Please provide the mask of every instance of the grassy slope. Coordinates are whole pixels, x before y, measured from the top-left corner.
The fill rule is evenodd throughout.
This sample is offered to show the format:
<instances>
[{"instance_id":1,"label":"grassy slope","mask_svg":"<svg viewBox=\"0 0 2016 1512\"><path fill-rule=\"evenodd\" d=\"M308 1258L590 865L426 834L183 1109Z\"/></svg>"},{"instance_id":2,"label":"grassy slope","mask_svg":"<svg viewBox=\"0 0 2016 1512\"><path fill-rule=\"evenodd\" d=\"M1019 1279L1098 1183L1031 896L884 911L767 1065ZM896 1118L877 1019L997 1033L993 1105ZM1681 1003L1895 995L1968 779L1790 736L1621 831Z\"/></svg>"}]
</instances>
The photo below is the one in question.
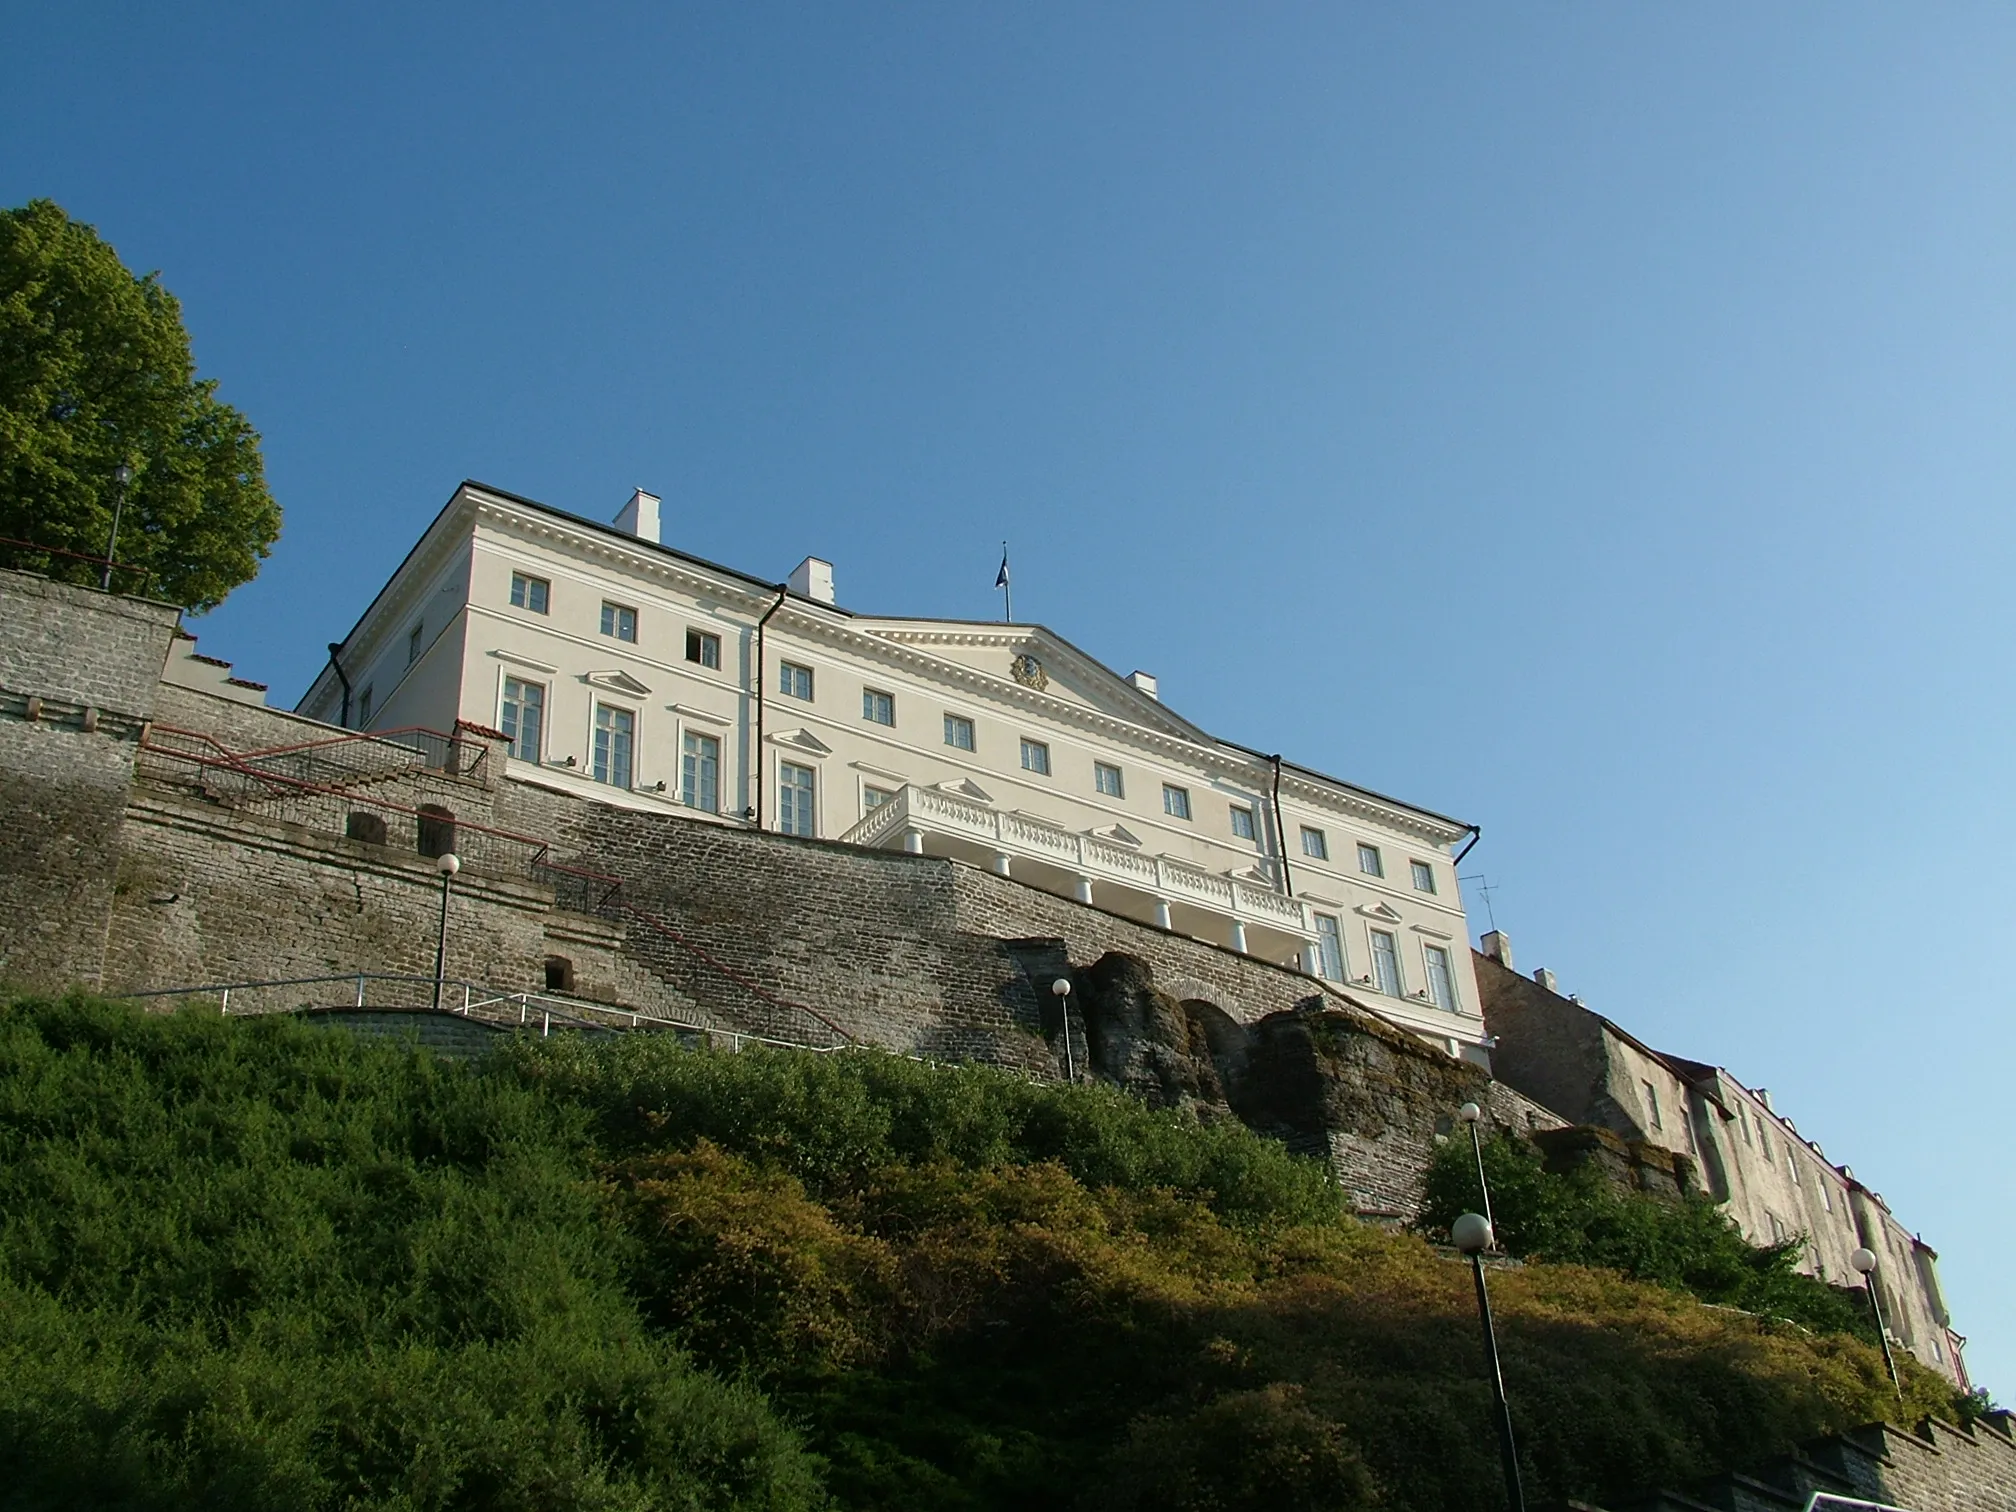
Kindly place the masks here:
<instances>
[{"instance_id":1,"label":"grassy slope","mask_svg":"<svg viewBox=\"0 0 2016 1512\"><path fill-rule=\"evenodd\" d=\"M1318 1170L1233 1127L1197 1128L1108 1094L870 1056L696 1055L659 1040L516 1045L478 1069L291 1023L145 1018L117 1006L23 1001L0 1014L0 1412L0 1505L173 1507L907 1507L1450 1508L1491 1505L1496 1471L1467 1274L1414 1241L1342 1217ZM1895 1409L1878 1355L1860 1341L1760 1322L1598 1270L1535 1264L1493 1279L1532 1495L1604 1494L1745 1459ZM1940 1384L1911 1376L1912 1411L1947 1409Z\"/></svg>"}]
</instances>

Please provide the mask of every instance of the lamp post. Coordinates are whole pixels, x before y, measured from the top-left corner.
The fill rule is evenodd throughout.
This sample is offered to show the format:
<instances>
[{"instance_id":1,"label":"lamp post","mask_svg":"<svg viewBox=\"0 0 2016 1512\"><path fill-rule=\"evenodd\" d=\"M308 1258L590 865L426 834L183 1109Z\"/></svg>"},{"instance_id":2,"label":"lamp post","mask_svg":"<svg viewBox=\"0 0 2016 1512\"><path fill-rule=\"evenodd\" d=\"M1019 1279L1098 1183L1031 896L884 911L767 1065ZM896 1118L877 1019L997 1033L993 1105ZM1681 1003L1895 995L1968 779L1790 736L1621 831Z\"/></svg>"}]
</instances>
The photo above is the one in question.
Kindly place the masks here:
<instances>
[{"instance_id":1,"label":"lamp post","mask_svg":"<svg viewBox=\"0 0 2016 1512\"><path fill-rule=\"evenodd\" d=\"M1495 1229L1481 1148L1480 1125L1484 1110L1475 1102L1465 1102L1458 1111L1458 1117L1468 1126L1472 1142L1483 1207L1483 1217L1487 1225Z\"/></svg>"},{"instance_id":2,"label":"lamp post","mask_svg":"<svg viewBox=\"0 0 2016 1512\"><path fill-rule=\"evenodd\" d=\"M459 870L459 857L452 852L445 852L436 859L436 866L441 878L440 916L434 977L433 1009L437 1012L441 1011L445 974L445 957L448 929L449 905L453 879Z\"/></svg>"},{"instance_id":3,"label":"lamp post","mask_svg":"<svg viewBox=\"0 0 2016 1512\"><path fill-rule=\"evenodd\" d=\"M1067 1081L1075 1082L1075 1066L1072 1048L1068 1012L1068 999L1071 992L1071 983L1067 978L1059 977L1051 985L1051 991L1058 1002L1067 1066Z\"/></svg>"},{"instance_id":4,"label":"lamp post","mask_svg":"<svg viewBox=\"0 0 2016 1512\"><path fill-rule=\"evenodd\" d=\"M1483 1254L1495 1241L1491 1223L1481 1214L1463 1213L1451 1226L1452 1243L1471 1260L1485 1347L1486 1360L1492 1384L1502 1464L1510 1512L1525 1512L1514 1434L1500 1364L1483 1263Z\"/></svg>"},{"instance_id":5,"label":"lamp post","mask_svg":"<svg viewBox=\"0 0 2016 1512\"><path fill-rule=\"evenodd\" d=\"M1901 1405L1902 1400L1901 1385L1881 1306L1874 1275L1879 1259L1873 1250L1865 1246L1856 1248L1849 1257L1851 1267L1863 1276L1874 1315L1887 1370Z\"/></svg>"},{"instance_id":6,"label":"lamp post","mask_svg":"<svg viewBox=\"0 0 2016 1512\"><path fill-rule=\"evenodd\" d=\"M114 510L106 558L101 579L101 591L110 591L115 554L125 494L133 474L133 469L123 462L114 470L113 477L115 484Z\"/></svg>"}]
</instances>

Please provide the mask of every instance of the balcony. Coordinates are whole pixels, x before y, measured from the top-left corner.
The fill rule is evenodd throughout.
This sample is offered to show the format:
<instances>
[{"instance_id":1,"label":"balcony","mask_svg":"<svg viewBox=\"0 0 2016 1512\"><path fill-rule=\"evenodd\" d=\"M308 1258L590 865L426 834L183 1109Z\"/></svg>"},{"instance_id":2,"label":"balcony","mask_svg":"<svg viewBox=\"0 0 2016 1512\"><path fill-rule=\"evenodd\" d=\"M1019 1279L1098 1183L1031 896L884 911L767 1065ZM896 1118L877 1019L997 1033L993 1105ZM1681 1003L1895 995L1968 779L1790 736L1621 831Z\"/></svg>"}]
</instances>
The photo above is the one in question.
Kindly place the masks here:
<instances>
[{"instance_id":1,"label":"balcony","mask_svg":"<svg viewBox=\"0 0 2016 1512\"><path fill-rule=\"evenodd\" d=\"M1062 896L1280 964L1298 966L1313 937L1303 905L1272 890L1170 858L1146 855L1127 846L935 788L906 785L839 838L845 843L962 859Z\"/></svg>"}]
</instances>

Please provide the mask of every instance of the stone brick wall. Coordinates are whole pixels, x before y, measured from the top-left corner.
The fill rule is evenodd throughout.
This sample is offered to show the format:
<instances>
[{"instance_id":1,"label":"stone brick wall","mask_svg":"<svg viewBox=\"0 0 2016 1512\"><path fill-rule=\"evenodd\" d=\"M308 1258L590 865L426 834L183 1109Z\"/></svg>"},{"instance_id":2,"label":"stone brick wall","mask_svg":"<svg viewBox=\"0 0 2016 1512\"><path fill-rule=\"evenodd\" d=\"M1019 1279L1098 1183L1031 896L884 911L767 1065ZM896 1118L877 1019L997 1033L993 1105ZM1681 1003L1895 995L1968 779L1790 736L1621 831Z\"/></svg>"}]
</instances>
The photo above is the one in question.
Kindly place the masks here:
<instances>
[{"instance_id":1,"label":"stone brick wall","mask_svg":"<svg viewBox=\"0 0 2016 1512\"><path fill-rule=\"evenodd\" d=\"M140 730L153 711L161 671L179 618L174 608L53 583L27 574L0 570L0 979L49 986L98 985L121 840L120 818Z\"/></svg>"}]
</instances>

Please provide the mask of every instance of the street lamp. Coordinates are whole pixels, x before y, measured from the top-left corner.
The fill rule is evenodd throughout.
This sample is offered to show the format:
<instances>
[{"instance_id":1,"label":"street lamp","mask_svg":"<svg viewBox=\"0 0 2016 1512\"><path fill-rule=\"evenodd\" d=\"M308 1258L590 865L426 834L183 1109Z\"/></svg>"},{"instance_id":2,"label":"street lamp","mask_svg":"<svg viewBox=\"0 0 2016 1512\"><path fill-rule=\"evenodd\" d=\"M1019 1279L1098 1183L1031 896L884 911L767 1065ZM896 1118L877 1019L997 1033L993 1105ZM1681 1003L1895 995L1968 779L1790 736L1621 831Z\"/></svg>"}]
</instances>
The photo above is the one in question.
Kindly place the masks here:
<instances>
[{"instance_id":1,"label":"street lamp","mask_svg":"<svg viewBox=\"0 0 2016 1512\"><path fill-rule=\"evenodd\" d=\"M442 883L433 1002L434 1011L441 1012L445 972L445 956L448 928L449 903L453 880L460 867L459 857L451 851L437 856L436 865Z\"/></svg>"},{"instance_id":2,"label":"street lamp","mask_svg":"<svg viewBox=\"0 0 2016 1512\"><path fill-rule=\"evenodd\" d=\"M1068 1012L1068 999L1072 989L1068 978L1058 977L1051 985L1051 990L1058 1003L1067 1064L1067 1081L1075 1082L1075 1066L1071 1042Z\"/></svg>"},{"instance_id":3,"label":"street lamp","mask_svg":"<svg viewBox=\"0 0 2016 1512\"><path fill-rule=\"evenodd\" d=\"M1525 1512L1513 1428L1502 1376L1482 1257L1495 1241L1491 1223L1481 1214L1464 1212L1451 1226L1452 1243L1471 1260L1485 1347L1486 1360L1493 1388L1502 1463L1510 1512Z\"/></svg>"},{"instance_id":4,"label":"street lamp","mask_svg":"<svg viewBox=\"0 0 2016 1512\"><path fill-rule=\"evenodd\" d=\"M1480 1125L1484 1112L1475 1101L1463 1104L1458 1111L1458 1117L1469 1126L1482 1200L1484 1221L1495 1229L1481 1148Z\"/></svg>"},{"instance_id":5,"label":"street lamp","mask_svg":"<svg viewBox=\"0 0 2016 1512\"><path fill-rule=\"evenodd\" d=\"M1876 1253L1868 1247L1857 1247L1849 1257L1851 1267L1865 1278L1865 1284L1871 1304L1887 1369L1900 1403L1902 1402L1901 1385L1881 1306L1874 1275L1878 1260Z\"/></svg>"},{"instance_id":6,"label":"street lamp","mask_svg":"<svg viewBox=\"0 0 2016 1512\"><path fill-rule=\"evenodd\" d=\"M110 591L116 547L126 490L132 478L133 471L129 464L122 463L114 469L115 499L112 523L106 558L101 579L101 591Z\"/></svg>"}]
</instances>

